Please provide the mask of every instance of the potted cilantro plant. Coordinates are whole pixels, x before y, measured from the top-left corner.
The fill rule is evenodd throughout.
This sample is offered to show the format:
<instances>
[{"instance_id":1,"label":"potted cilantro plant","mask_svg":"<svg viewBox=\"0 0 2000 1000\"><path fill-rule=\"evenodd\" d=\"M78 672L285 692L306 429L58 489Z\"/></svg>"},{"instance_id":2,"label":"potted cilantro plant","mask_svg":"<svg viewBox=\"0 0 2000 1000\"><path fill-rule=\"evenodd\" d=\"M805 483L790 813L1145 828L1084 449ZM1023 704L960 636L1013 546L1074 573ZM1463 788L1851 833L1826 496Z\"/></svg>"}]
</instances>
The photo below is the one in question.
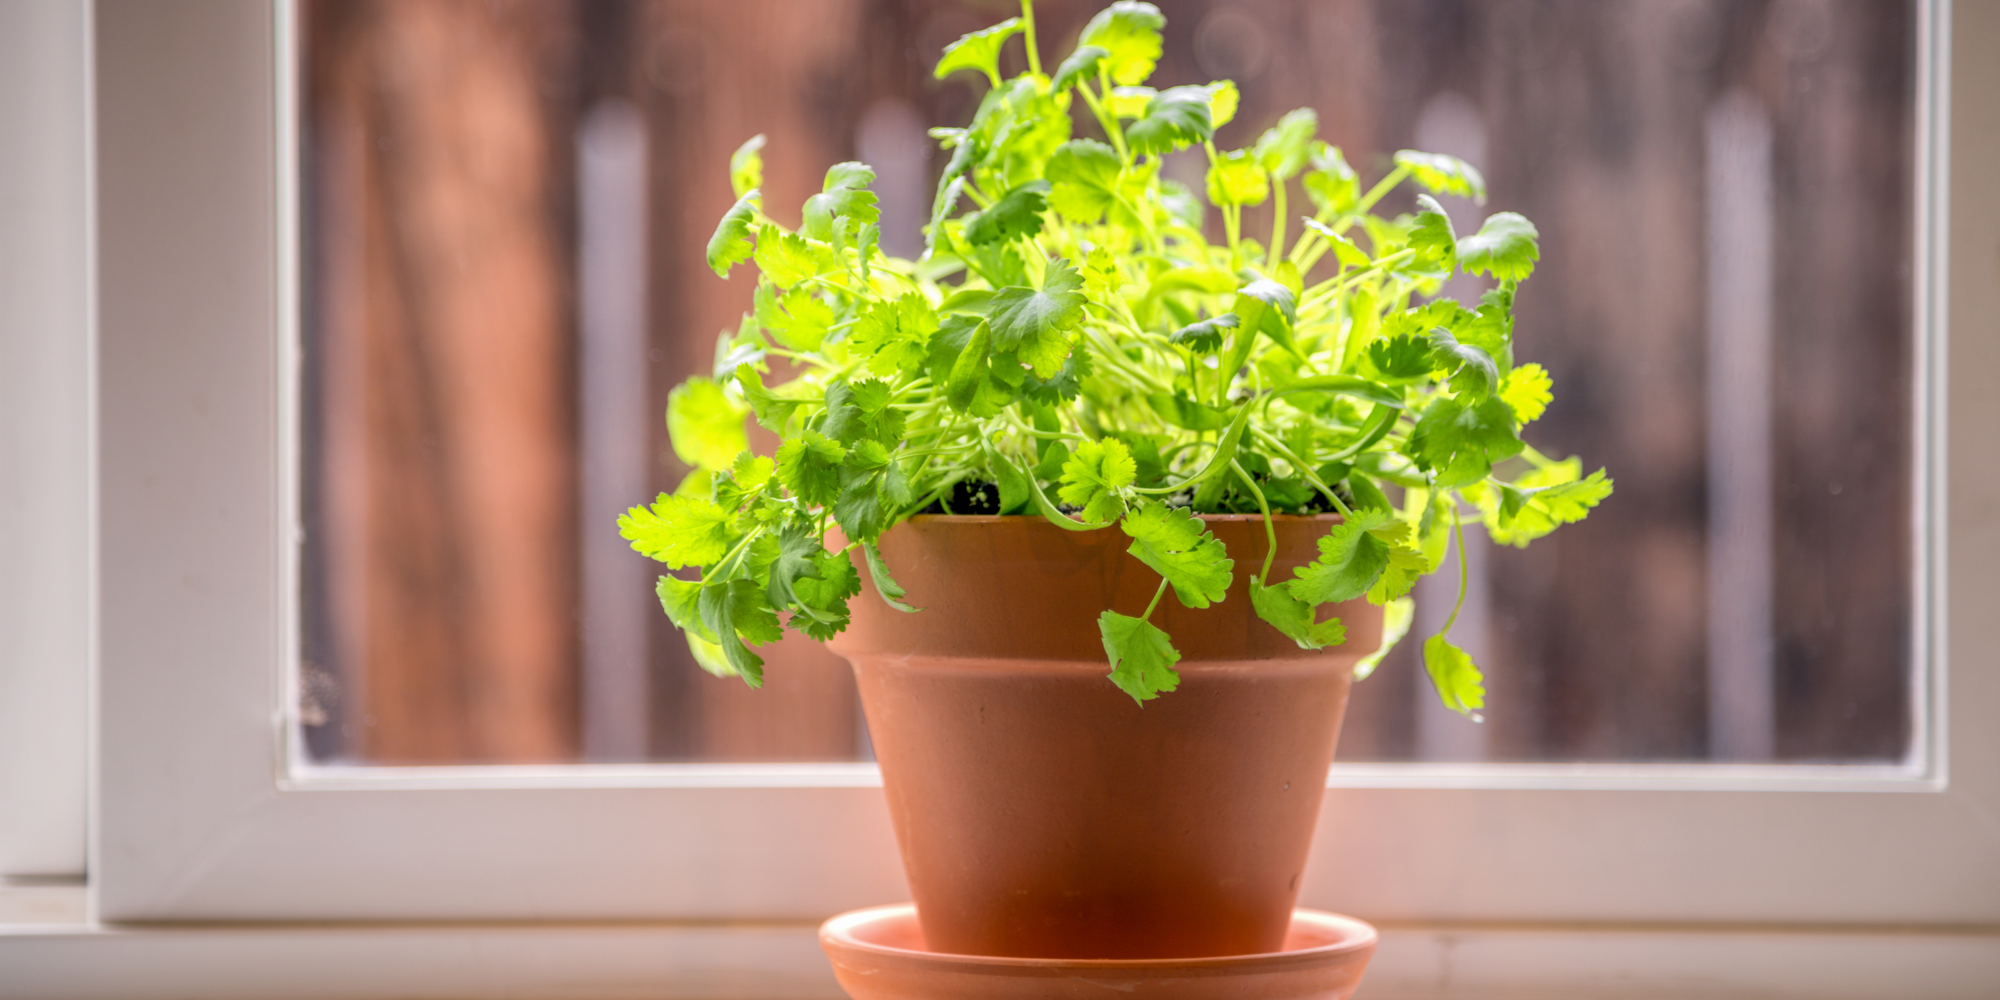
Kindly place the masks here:
<instances>
[{"instance_id":1,"label":"potted cilantro plant","mask_svg":"<svg viewBox=\"0 0 2000 1000\"><path fill-rule=\"evenodd\" d=\"M1284 935L1351 679L1365 676L1412 623L1410 591L1474 522L1500 543L1521 545L1585 514L1612 490L1605 474L1536 452L1519 434L1551 401L1549 374L1515 356L1514 297L1538 261L1536 228L1515 212L1454 221L1431 194L1485 198L1480 174L1452 157L1405 150L1370 184L1316 133L1313 111L1290 112L1241 150L1214 143L1239 106L1233 82L1150 88L1164 18L1151 4L1120 0L1088 22L1074 51L1051 69L1040 60L1031 9L947 47L936 73L980 73L990 87L969 124L932 131L948 153L920 260L881 254L870 168L838 163L788 228L761 198L760 136L731 161L737 197L707 248L718 276L755 263L755 309L718 343L715 370L674 390L667 415L676 452L698 469L678 491L619 519L635 550L690 574L661 576L658 597L707 670L759 685L763 663L752 648L794 629L826 642L854 663L926 936L932 948L978 954L1108 957L1185 956L1273 950ZM1448 639L1449 623L1421 651L1443 703L1469 715L1484 702L1479 669ZM1163 158L1186 149L1207 161L1205 191L1163 177ZM1490 282L1477 304L1439 294L1457 273ZM749 416L782 438L773 455L746 448ZM1027 70L1003 80L998 56L1019 35ZM1268 244L1243 235L1250 212L1270 212ZM1406 182L1418 189L1412 213L1383 207Z\"/></svg>"}]
</instances>

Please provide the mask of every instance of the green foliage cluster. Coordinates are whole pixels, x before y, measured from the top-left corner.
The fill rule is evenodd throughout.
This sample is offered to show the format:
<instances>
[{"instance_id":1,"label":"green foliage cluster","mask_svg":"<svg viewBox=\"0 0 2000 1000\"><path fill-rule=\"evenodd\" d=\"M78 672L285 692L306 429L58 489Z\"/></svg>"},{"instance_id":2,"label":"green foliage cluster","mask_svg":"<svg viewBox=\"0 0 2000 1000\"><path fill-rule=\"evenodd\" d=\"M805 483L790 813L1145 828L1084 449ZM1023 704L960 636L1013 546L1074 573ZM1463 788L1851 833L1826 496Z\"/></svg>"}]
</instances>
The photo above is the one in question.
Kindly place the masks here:
<instances>
[{"instance_id":1,"label":"green foliage cluster","mask_svg":"<svg viewBox=\"0 0 2000 1000\"><path fill-rule=\"evenodd\" d=\"M1214 136L1238 111L1231 81L1157 89L1144 85L1161 53L1162 14L1149 3L1120 0L1089 21L1074 52L1046 74L1036 47L1032 9L947 47L936 73L976 72L989 87L970 124L931 131L948 153L920 260L881 254L872 169L858 162L835 165L790 230L764 211L760 136L745 144L730 164L737 197L707 248L718 276L750 261L758 271L754 310L718 341L714 371L674 390L667 415L676 454L697 470L678 491L619 519L634 548L674 569L699 567L699 579L660 578L659 598L709 670L760 684L762 661L749 647L779 639L785 626L823 640L844 628L861 583L856 551L884 599L909 611L875 544L884 532L917 512L949 503L960 483L991 484L1001 513L1039 515L1069 530L1122 529L1132 554L1163 577L1152 604L1136 617L1107 608L1099 619L1112 681L1140 702L1176 687L1178 651L1150 617L1168 588L1190 609L1223 600L1238 567L1198 514L1272 513L1338 513L1313 562L1286 580L1270 580L1273 546L1247 586L1256 613L1305 649L1342 644L1346 629L1325 607L1362 597L1386 608L1385 643L1361 662L1364 674L1410 626L1410 590L1475 519L1499 542L1518 546L1585 516L1613 487L1603 473L1541 455L1518 436L1551 402L1548 372L1515 359L1514 298L1539 259L1535 226L1503 211L1464 235L1431 194L1485 199L1480 173L1452 157L1407 150L1368 188L1340 150L1318 139L1312 110L1290 112L1244 149L1219 150ZM1425 664L1444 703L1470 715L1484 702L1479 670L1441 632L1424 643ZM1163 157L1187 148L1207 159L1203 192L1162 176ZM1461 272L1493 280L1475 308L1439 295L1444 281ZM1408 181L1421 189L1414 214L1376 215L1385 197ZM1242 236L1243 213L1270 205L1270 246ZM999 55L1016 35L1025 40L1027 71L1003 80ZM747 448L746 416L781 438L773 456ZM1294 220L1287 202L1295 180L1313 211ZM1222 243L1204 235L1209 211L1220 213ZM834 525L845 544L824 547Z\"/></svg>"}]
</instances>

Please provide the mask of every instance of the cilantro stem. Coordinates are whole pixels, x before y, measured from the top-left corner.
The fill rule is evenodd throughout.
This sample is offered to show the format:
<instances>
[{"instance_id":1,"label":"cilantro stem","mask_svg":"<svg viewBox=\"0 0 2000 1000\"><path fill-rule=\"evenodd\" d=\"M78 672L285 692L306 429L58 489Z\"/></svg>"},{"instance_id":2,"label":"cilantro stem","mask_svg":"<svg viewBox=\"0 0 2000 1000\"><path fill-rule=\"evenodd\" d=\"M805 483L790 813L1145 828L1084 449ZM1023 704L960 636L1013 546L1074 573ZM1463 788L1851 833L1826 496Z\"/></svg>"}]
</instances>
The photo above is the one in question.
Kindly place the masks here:
<instances>
[{"instance_id":1,"label":"cilantro stem","mask_svg":"<svg viewBox=\"0 0 2000 1000\"><path fill-rule=\"evenodd\" d=\"M1351 214L1359 215L1367 212L1382 198L1410 175L1410 169L1407 164L1400 164L1367 192L1350 210Z\"/></svg>"},{"instance_id":2,"label":"cilantro stem","mask_svg":"<svg viewBox=\"0 0 2000 1000\"><path fill-rule=\"evenodd\" d=\"M1389 270L1415 257L1414 250L1406 249L1376 260L1365 266L1348 269L1307 289L1300 302L1298 311L1302 312L1321 305L1361 279L1385 270ZM1310 263L1301 265L1302 272L1310 267Z\"/></svg>"},{"instance_id":3,"label":"cilantro stem","mask_svg":"<svg viewBox=\"0 0 2000 1000\"><path fill-rule=\"evenodd\" d=\"M1345 460L1369 448L1389 434L1401 412L1401 408L1378 403L1365 423L1358 437L1345 448L1328 457L1329 462Z\"/></svg>"},{"instance_id":4,"label":"cilantro stem","mask_svg":"<svg viewBox=\"0 0 2000 1000\"><path fill-rule=\"evenodd\" d=\"M708 582L710 578L725 581L733 578L743 559L751 543L766 531L766 527L760 526L751 531L716 565L712 574L704 574L704 582Z\"/></svg>"},{"instance_id":5,"label":"cilantro stem","mask_svg":"<svg viewBox=\"0 0 2000 1000\"><path fill-rule=\"evenodd\" d=\"M1142 616L1142 620L1149 620L1166 592L1168 585L1168 580L1163 577L1157 590Z\"/></svg>"},{"instance_id":6,"label":"cilantro stem","mask_svg":"<svg viewBox=\"0 0 2000 1000\"><path fill-rule=\"evenodd\" d=\"M1275 528L1268 503L1262 491L1240 465L1232 458L1231 468L1238 478L1249 488L1259 505L1267 538L1267 552L1257 579L1259 586L1264 585L1274 561L1276 550Z\"/></svg>"},{"instance_id":7,"label":"cilantro stem","mask_svg":"<svg viewBox=\"0 0 2000 1000\"><path fill-rule=\"evenodd\" d=\"M1524 444L1523 449L1519 454L1539 469L1543 469L1563 464L1560 460L1552 459L1533 447Z\"/></svg>"},{"instance_id":8,"label":"cilantro stem","mask_svg":"<svg viewBox=\"0 0 2000 1000\"><path fill-rule=\"evenodd\" d=\"M1090 89L1084 81L1077 81L1076 90L1083 95L1087 105L1091 108L1117 153L1123 167L1130 167L1133 158L1126 147L1121 127L1117 124L1116 117ZM1099 62L1099 86L1106 99L1113 93L1108 68Z\"/></svg>"},{"instance_id":9,"label":"cilantro stem","mask_svg":"<svg viewBox=\"0 0 2000 1000\"><path fill-rule=\"evenodd\" d=\"M1087 436L1079 433L1060 431L1043 431L1029 425L1020 419L1011 409L1003 413L1014 431L1035 438L1066 440L1090 440Z\"/></svg>"},{"instance_id":10,"label":"cilantro stem","mask_svg":"<svg viewBox=\"0 0 2000 1000\"><path fill-rule=\"evenodd\" d=\"M1214 469L1217 460L1223 456L1222 442L1229 436L1226 430L1218 440L1215 447L1201 467L1177 484L1160 487L1147 488L1134 486L1129 488L1136 494L1151 496L1168 496L1193 487L1205 480ZM1246 403L1246 409L1239 412L1232 425L1239 423L1247 424L1248 412ZM1229 459L1233 461L1233 454Z\"/></svg>"},{"instance_id":11,"label":"cilantro stem","mask_svg":"<svg viewBox=\"0 0 2000 1000\"><path fill-rule=\"evenodd\" d=\"M1104 342L1101 331L1094 327L1086 327L1086 335L1098 349L1098 357L1112 367L1117 368L1122 372L1146 384L1153 390L1172 394L1172 386L1162 381L1152 373L1138 367L1111 343Z\"/></svg>"},{"instance_id":12,"label":"cilantro stem","mask_svg":"<svg viewBox=\"0 0 2000 1000\"><path fill-rule=\"evenodd\" d=\"M1332 226L1336 233L1343 232L1399 183L1410 175L1408 165L1398 165L1345 213L1340 222ZM1299 265L1302 272L1307 271L1328 248L1325 239L1308 226L1288 257ZM1334 210L1334 206L1330 204L1314 216L1314 220L1326 225Z\"/></svg>"},{"instance_id":13,"label":"cilantro stem","mask_svg":"<svg viewBox=\"0 0 2000 1000\"><path fill-rule=\"evenodd\" d=\"M1273 174L1271 178L1273 190L1274 217L1270 244L1266 251L1266 265L1269 266L1283 248L1286 232L1286 202L1287 198L1286 181Z\"/></svg>"},{"instance_id":14,"label":"cilantro stem","mask_svg":"<svg viewBox=\"0 0 2000 1000\"><path fill-rule=\"evenodd\" d=\"M1037 76L1041 75L1041 70L1037 47L1033 5L1033 0L1022 0L1021 4L1027 60L1030 73Z\"/></svg>"},{"instance_id":15,"label":"cilantro stem","mask_svg":"<svg viewBox=\"0 0 2000 1000\"><path fill-rule=\"evenodd\" d=\"M1261 428L1254 427L1249 430L1265 444L1294 467L1307 481L1321 492L1344 518L1352 518L1352 512L1310 466L1279 440Z\"/></svg>"},{"instance_id":16,"label":"cilantro stem","mask_svg":"<svg viewBox=\"0 0 2000 1000\"><path fill-rule=\"evenodd\" d=\"M1458 591L1453 610L1438 634L1443 635L1448 634L1460 612L1466 599L1469 579L1469 568L1464 547L1462 525L1458 512L1456 503L1450 503L1455 549L1458 565Z\"/></svg>"}]
</instances>

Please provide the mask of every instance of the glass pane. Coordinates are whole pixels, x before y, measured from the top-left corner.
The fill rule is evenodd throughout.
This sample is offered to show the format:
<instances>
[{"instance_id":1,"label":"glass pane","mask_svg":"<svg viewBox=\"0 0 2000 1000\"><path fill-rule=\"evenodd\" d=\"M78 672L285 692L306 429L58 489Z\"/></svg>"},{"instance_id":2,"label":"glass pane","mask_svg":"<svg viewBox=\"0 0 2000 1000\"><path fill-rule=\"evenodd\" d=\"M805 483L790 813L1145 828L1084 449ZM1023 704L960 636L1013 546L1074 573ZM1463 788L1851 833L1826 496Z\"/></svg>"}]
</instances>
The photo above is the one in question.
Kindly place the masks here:
<instances>
[{"instance_id":1,"label":"glass pane","mask_svg":"<svg viewBox=\"0 0 2000 1000\"><path fill-rule=\"evenodd\" d=\"M1402 147L1458 154L1485 172L1488 205L1448 204L1454 215L1518 210L1540 227L1542 263L1518 300L1522 350L1554 374L1556 402L1530 433L1541 450L1606 465L1619 490L1588 519L1519 551L1468 538L1469 596L1452 636L1488 668L1484 723L1440 709L1408 642L1355 691L1339 753L1347 761L1900 761L1911 744L1913 5L1865 0L1488 2L1321 0L1243 4L1191 0L1170 5L1161 84L1237 79L1245 102L1217 145L1239 147L1292 107L1316 107L1321 130L1371 182ZM703 674L651 596L652 567L615 536L615 514L683 477L660 418L673 385L712 366L716 331L733 330L750 303L750 280L717 280L702 252L730 197L728 154L753 133L765 133L767 204L796 207L842 159L875 166L886 252L913 255L942 163L925 128L966 123L985 84L930 76L941 46L1010 13L996 3L796 4L781 0L554 3L310 0L303 5L306 396L304 732L316 759L374 763L867 759L867 739L844 663L798 637L769 649L765 690ZM1063 54L1098 3L1037 6L1043 50ZM1419 591L1419 629L1442 620L1454 595L1449 571ZM1203 162L1182 156L1166 168L1199 187ZM1262 240L1270 213L1251 211L1246 232Z\"/></svg>"}]
</instances>

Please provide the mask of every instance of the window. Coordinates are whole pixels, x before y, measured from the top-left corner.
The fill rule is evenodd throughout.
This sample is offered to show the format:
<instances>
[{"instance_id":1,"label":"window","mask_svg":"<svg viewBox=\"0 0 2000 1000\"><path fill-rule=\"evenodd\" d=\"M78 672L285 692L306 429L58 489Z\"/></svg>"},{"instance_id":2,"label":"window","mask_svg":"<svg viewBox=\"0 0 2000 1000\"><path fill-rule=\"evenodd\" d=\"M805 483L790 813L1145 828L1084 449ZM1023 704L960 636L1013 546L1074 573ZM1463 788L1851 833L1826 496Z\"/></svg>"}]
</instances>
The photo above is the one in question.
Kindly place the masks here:
<instances>
[{"instance_id":1,"label":"window","mask_svg":"<svg viewBox=\"0 0 2000 1000\"><path fill-rule=\"evenodd\" d=\"M1319 130L1373 183L1400 147L1451 152L1486 173L1492 203L1446 199L1464 227L1489 211L1522 210L1542 229L1543 262L1521 295L1521 350L1554 373L1557 403L1531 427L1539 449L1605 466L1622 491L1584 523L1521 551L1471 535L1472 586L1454 634L1488 667L1484 725L1436 707L1410 643L1356 691L1341 744L1343 761L1902 763L1921 756L1912 609L1912 270L1917 7L1907 4L1595 4L1276 5L1265 10L1194 0L1175 5L1157 83L1238 77L1246 102L1216 140L1231 149L1295 106L1322 109ZM778 645L762 692L705 678L654 605L647 563L620 543L612 519L685 475L658 418L670 386L715 366L714 336L746 315L754 276L720 281L695 256L727 203L730 152L763 128L770 211L785 218L828 163L859 157L875 165L889 251L915 254L941 162L923 125L966 121L984 86L972 73L934 81L923 60L983 15L936 0L881 18L861 9L825 12L811 33L787 31L781 8L700 9L631 1L575 8L301 3L303 628L307 741L316 759L374 764L855 758L867 751L845 665L798 636ZM1419 636L1435 631L1454 599L1450 568L1419 589ZM1052 6L1037 21L1053 57L1093 10ZM1203 155L1169 156L1167 171L1199 188ZM1270 208L1248 214L1252 239L1269 239ZM1472 303L1483 285L1466 277L1445 291Z\"/></svg>"},{"instance_id":2,"label":"window","mask_svg":"<svg viewBox=\"0 0 2000 1000\"><path fill-rule=\"evenodd\" d=\"M275 707L288 703L298 622L284 595L297 470L285 394L299 362L288 333L295 226L278 180L293 168L279 41L290 37L289 9L248 2L181 7L107 1L96 8L101 432L96 804L91 874L98 915L110 920L689 920L705 926L677 937L687 982L768 962L773 972L730 993L805 990L789 976L812 921L840 909L904 896L881 800L864 766L768 765L334 769L294 777L284 763L300 754ZM2000 202L1966 178L1990 176L2000 161L1981 96L2000 92L2000 18L1939 3L1922 7L1917 326L1933 333L1917 369L1930 390L1917 417L1926 502L1919 510L1919 629L1936 670L1928 694L1937 703L1922 774L1743 765L1697 772L1628 768L1388 766L1343 772L1329 798L1304 901L1384 920L1394 937L1373 982L1417 995L1455 967L1461 984L1539 988L1633 974L1686 983L1685 971L1775 991L1800 969L1847 970L1809 985L1861 995L1897 967L1968 996L1973 974L1992 972L1990 939L1969 930L2000 922L2000 860L1987 819L2000 801L2000 743L1980 721L2000 706L1983 650L1994 648L2000 538L1988 521L2000 483L1974 430L2000 422L1996 343L1973 319L2000 310L1990 272ZM1747 937L1752 926L1959 929L1957 934ZM714 929L730 920L791 923L789 938ZM1920 963L1970 940L1939 972ZM28 955L0 933L0 958ZM1957 336L1944 338L1947 288ZM1962 178L1946 212L1946 177Z\"/></svg>"}]
</instances>

